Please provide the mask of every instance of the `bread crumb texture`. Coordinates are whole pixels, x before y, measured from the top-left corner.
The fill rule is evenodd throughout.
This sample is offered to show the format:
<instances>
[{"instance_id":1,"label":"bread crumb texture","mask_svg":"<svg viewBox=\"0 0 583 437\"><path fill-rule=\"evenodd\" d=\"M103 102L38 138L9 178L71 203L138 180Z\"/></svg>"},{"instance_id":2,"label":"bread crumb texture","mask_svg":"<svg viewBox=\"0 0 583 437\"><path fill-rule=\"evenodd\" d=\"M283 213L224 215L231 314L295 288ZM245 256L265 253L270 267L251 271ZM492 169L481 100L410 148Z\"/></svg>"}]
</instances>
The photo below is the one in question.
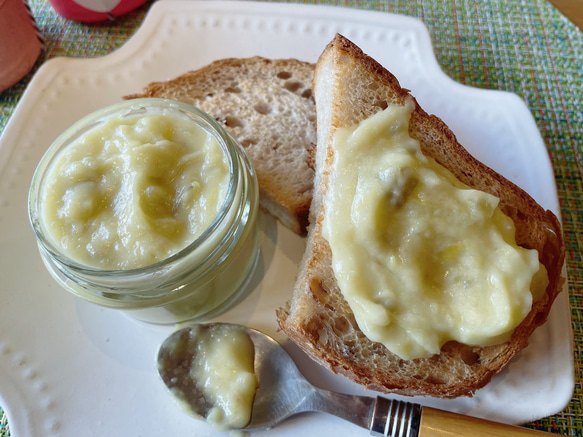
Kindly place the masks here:
<instances>
[{"instance_id":1,"label":"bread crumb texture","mask_svg":"<svg viewBox=\"0 0 583 437\"><path fill-rule=\"evenodd\" d=\"M210 115L223 125L242 147L255 167L260 187L262 208L275 216L296 233L302 234L306 233L307 218L312 196L314 172L310 165L310 152L316 141L315 121L316 115L312 89L314 65L294 59L273 60L259 57L237 59L233 58L218 60L198 70L186 73L172 80L151 83L140 93L125 98L153 97L173 99L192 104Z\"/></svg>"}]
</instances>

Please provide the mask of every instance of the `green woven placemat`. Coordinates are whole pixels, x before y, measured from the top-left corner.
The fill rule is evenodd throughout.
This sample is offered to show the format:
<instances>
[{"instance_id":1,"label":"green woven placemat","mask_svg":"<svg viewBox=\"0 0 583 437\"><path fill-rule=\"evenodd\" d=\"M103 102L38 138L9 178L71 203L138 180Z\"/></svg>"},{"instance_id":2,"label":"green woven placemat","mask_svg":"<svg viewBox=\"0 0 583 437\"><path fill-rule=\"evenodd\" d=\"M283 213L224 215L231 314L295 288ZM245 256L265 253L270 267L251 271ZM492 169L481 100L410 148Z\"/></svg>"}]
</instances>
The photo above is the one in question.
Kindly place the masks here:
<instances>
[{"instance_id":1,"label":"green woven placemat","mask_svg":"<svg viewBox=\"0 0 583 437\"><path fill-rule=\"evenodd\" d=\"M553 162L560 202L566 242L570 302L572 315L574 359L576 381L573 399L565 411L526 426L570 436L583 436L583 420L581 380L581 353L583 349L583 284L580 273L583 268L581 254L583 221L583 116L581 111L583 91L583 33L545 0L476 1L458 0L437 1L431 0L415 1L385 0L304 1L304 2L344 6L410 15L422 19L429 29L438 61L449 76L462 83L483 88L505 90L516 93L524 99L535 118ZM67 21L56 15L43 0L32 0L30 4L40 30L46 41L45 50L32 72L17 85L0 94L0 133L6 124L31 77L44 60L57 56L96 56L106 54L120 47L137 28L148 8L148 4L116 21L87 25ZM2 412L0 437L11 435Z\"/></svg>"},{"instance_id":2,"label":"green woven placemat","mask_svg":"<svg viewBox=\"0 0 583 437\"><path fill-rule=\"evenodd\" d=\"M8 419L4 411L0 408L1 412L0 419L0 437L10 436L10 432L8 424Z\"/></svg>"}]
</instances>

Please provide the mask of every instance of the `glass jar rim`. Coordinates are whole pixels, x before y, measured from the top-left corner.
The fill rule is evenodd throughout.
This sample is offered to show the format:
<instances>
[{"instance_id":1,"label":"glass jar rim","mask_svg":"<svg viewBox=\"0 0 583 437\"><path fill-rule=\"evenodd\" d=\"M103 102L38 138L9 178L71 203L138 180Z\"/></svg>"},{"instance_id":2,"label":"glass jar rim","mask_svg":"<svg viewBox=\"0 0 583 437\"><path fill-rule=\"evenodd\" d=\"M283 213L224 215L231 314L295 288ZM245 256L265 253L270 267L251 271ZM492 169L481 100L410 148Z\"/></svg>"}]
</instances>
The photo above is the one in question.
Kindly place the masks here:
<instances>
[{"instance_id":1,"label":"glass jar rim","mask_svg":"<svg viewBox=\"0 0 583 437\"><path fill-rule=\"evenodd\" d=\"M226 218L228 212L234 200L240 173L238 156L241 152L235 141L227 131L213 118L203 111L192 105L175 100L160 98L139 98L115 103L97 110L83 117L74 123L56 138L49 147L39 162L33 176L28 198L29 220L37 239L46 251L60 263L72 269L97 276L122 277L137 275L156 269L163 268L185 257L193 252L212 236L214 232ZM109 116L121 114L125 117L147 112L148 108L177 111L186 116L215 138L226 154L230 170L228 187L220 211L208 227L193 241L173 254L157 262L136 268L126 269L104 269L77 262L66 254L46 236L39 215L40 200L39 195L42 181L54 158L57 157L67 143L79 137Z\"/></svg>"}]
</instances>

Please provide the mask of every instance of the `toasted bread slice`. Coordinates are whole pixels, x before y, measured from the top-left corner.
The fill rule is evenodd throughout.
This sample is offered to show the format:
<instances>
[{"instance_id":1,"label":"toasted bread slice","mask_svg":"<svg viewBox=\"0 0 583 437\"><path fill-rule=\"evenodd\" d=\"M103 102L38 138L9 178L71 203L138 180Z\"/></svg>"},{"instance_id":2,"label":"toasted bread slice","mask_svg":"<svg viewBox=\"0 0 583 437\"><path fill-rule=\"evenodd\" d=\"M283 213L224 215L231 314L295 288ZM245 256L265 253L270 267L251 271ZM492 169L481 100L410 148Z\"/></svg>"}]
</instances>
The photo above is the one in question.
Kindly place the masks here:
<instances>
[{"instance_id":1,"label":"toasted bread slice","mask_svg":"<svg viewBox=\"0 0 583 437\"><path fill-rule=\"evenodd\" d=\"M409 126L409 134L419 141L423 152L451 171L459 180L473 188L499 196L501 209L515 222L517 243L521 246L538 251L540 261L548 270L549 284L543 297L534 303L531 311L506 343L485 347L468 346L452 341L445 344L440 353L427 358L403 360L383 346L368 339L359 328L352 313L337 284L331 265L331 248L321 233L330 168L334 153L329 143L336 129L353 126L391 104L401 104L412 98L393 75L344 37L337 35L324 51L316 66L314 88L317 111L317 144L315 184L306 249L292 299L277 312L279 327L313 359L336 373L340 373L370 389L405 395L426 395L443 398L469 396L485 385L526 345L533 330L545 322L554 299L561 290L564 279L561 275L564 258L564 246L560 224L555 216L541 207L525 192L471 156L457 141L450 129L438 118L423 111L416 102Z\"/></svg>"},{"instance_id":2,"label":"toasted bread slice","mask_svg":"<svg viewBox=\"0 0 583 437\"><path fill-rule=\"evenodd\" d=\"M310 165L310 150L316 142L315 122L316 114L311 88L315 65L293 59L282 59L272 60L259 57L238 59L234 58L218 60L198 70L186 73L172 80L152 83L146 86L142 92L124 98L154 97L174 99L194 105L218 120L246 151L256 170L260 187L260 206L273 215L294 232L301 235L305 235L313 185L313 170Z\"/></svg>"}]
</instances>

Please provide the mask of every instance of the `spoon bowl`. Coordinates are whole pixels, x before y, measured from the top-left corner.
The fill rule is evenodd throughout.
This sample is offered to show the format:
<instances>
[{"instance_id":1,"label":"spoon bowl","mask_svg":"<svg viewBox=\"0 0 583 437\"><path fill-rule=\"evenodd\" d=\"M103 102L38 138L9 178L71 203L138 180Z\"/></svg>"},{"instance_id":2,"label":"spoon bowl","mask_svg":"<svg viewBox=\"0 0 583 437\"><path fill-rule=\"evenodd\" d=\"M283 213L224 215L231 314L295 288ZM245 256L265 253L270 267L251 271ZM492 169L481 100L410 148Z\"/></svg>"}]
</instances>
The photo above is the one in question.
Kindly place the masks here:
<instances>
[{"instance_id":1,"label":"spoon bowl","mask_svg":"<svg viewBox=\"0 0 583 437\"><path fill-rule=\"evenodd\" d=\"M186 404L192 414L206 418L212 405L197 386L190 373L191 364L197 353L193 347L176 347L192 341L192 329L208 330L220 325L226 325L245 332L254 344L254 369L258 384L253 403L250 421L241 430L252 430L272 427L292 416L304 412L327 412L369 430L372 436L418 437L423 429L429 433L422 436L461 436L472 435L477 437L497 435L518 436L549 435L539 431L493 422L438 410L407 402L378 397L350 395L324 390L314 386L304 378L287 352L277 341L260 331L239 325L224 323L211 323L187 327L172 334L161 344L158 355L158 368L160 376L172 393L178 388L185 394L180 396L181 403Z\"/></svg>"},{"instance_id":2,"label":"spoon bowl","mask_svg":"<svg viewBox=\"0 0 583 437\"><path fill-rule=\"evenodd\" d=\"M170 335L160 346L158 354L158 371L162 380L179 401L186 411L195 416L206 418L212 406L192 378L190 370L196 351L194 347L187 347L192 338L192 329L209 330L219 325L227 325L244 331L254 344L254 369L258 384L253 404L250 422L243 429L247 430L269 428L298 413L313 411L325 411L343 418L366 428L370 425L371 411L376 401L372 398L334 393L315 387L305 379L298 369L293 360L281 345L271 337L257 330L239 325L224 323L211 323L191 326L179 330Z\"/></svg>"}]
</instances>

